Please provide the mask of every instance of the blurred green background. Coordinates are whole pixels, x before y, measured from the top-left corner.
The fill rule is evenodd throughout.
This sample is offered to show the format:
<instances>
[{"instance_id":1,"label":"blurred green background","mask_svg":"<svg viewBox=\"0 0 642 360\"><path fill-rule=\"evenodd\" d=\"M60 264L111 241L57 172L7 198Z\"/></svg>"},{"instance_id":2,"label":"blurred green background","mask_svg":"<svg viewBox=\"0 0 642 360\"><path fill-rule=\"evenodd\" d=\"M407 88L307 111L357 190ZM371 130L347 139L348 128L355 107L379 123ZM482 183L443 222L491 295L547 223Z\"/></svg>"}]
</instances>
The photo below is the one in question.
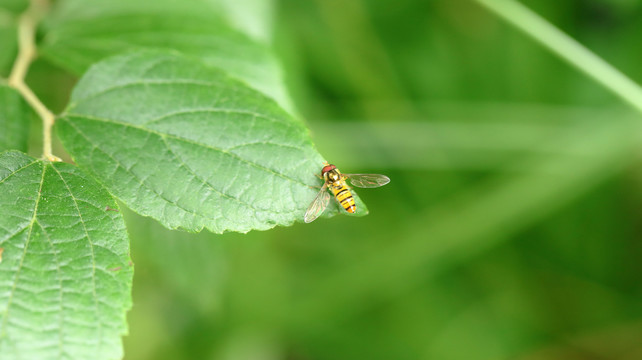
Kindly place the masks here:
<instances>
[{"instance_id":1,"label":"blurred green background","mask_svg":"<svg viewBox=\"0 0 642 360\"><path fill-rule=\"evenodd\" d=\"M340 217L245 235L184 234L169 231L135 215L128 216L136 270L129 336L124 339L127 359L317 360L358 359L521 359L642 359L642 258L641 225L642 205L641 118L608 92L471 0L283 0L273 3L273 39L293 97L322 154L345 172L387 173L393 181L385 188L359 191L372 213L363 219ZM633 0L530 0L527 5L637 81L642 81L642 1Z\"/></svg>"},{"instance_id":2,"label":"blurred green background","mask_svg":"<svg viewBox=\"0 0 642 360\"><path fill-rule=\"evenodd\" d=\"M619 99L471 0L242 0L235 5L238 23L274 45L296 106L309 125L320 152L344 172L386 173L393 180L387 187L358 191L372 212L365 218L336 217L264 232L217 235L173 232L132 213L126 213L136 267L133 309L129 312L130 335L124 338L126 359L316 360L365 359L521 360L642 359L642 156L642 118ZM642 0L531 0L522 2L638 82L642 82ZM29 76L73 83L47 64L38 61ZM51 104L64 104L67 94L39 82L33 86Z\"/></svg>"}]
</instances>

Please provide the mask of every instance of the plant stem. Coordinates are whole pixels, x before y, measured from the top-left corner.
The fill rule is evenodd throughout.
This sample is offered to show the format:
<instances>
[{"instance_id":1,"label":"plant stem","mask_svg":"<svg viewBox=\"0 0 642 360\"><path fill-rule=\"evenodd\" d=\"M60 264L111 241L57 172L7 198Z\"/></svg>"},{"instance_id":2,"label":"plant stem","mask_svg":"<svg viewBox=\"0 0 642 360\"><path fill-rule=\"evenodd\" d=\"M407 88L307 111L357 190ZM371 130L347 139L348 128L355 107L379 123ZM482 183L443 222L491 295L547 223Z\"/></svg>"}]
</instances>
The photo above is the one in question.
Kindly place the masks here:
<instances>
[{"instance_id":1,"label":"plant stem","mask_svg":"<svg viewBox=\"0 0 642 360\"><path fill-rule=\"evenodd\" d=\"M20 17L18 25L18 45L19 51L8 80L8 85L19 91L24 98L31 106L41 118L43 122L43 158L53 161L61 161L61 159L52 154L52 129L55 119L55 115L42 103L25 82L25 78L30 65L36 56L35 32L38 24L45 14L49 7L49 0L31 0L30 6Z\"/></svg>"},{"instance_id":2,"label":"plant stem","mask_svg":"<svg viewBox=\"0 0 642 360\"><path fill-rule=\"evenodd\" d=\"M628 77L575 40L517 1L511 0L475 0L543 45L566 61L580 70L608 89L623 100L627 102L640 112L642 112L642 88Z\"/></svg>"}]
</instances>

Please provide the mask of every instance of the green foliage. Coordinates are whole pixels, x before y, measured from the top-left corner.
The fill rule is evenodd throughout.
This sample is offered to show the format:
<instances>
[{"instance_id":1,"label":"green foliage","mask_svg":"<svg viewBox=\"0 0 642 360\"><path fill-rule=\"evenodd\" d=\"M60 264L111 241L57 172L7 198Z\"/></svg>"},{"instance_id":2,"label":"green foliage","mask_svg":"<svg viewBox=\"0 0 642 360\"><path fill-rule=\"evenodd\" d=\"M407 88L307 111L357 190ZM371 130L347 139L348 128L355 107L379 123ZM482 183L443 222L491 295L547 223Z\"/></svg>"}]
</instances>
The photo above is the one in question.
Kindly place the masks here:
<instances>
[{"instance_id":1,"label":"green foliage","mask_svg":"<svg viewBox=\"0 0 642 360\"><path fill-rule=\"evenodd\" d=\"M197 231L206 228L214 232L264 230L280 225L290 225L301 218L321 183L316 177L324 158L315 150L306 127L285 110L292 110L275 60L268 48L229 26L217 7L204 2L148 1L63 1L56 2L40 29L36 51L42 59L82 77L73 92L66 110L56 121L59 138L79 167L34 159L15 151L1 154L6 178L1 179L3 232L0 243L5 259L0 268L8 276L1 279L6 291L0 308L3 318L0 342L0 358L121 358L120 336L126 332L125 313L130 308L132 267L129 261L127 234L113 194L138 213L157 219L166 227ZM0 150L26 151L31 110L14 88L0 86ZM18 25L27 2L3 1L0 16L0 35L12 38L1 46L0 68L7 73L16 56ZM48 10L35 0L27 13L29 17ZM27 80L27 84L58 78L41 75ZM338 214L338 205L332 204L324 216ZM365 205L358 200L358 217L367 213ZM48 89L62 84L47 84L33 88ZM22 89L30 103L39 102ZM26 69L25 57L18 57Z\"/></svg>"},{"instance_id":2,"label":"green foliage","mask_svg":"<svg viewBox=\"0 0 642 360\"><path fill-rule=\"evenodd\" d=\"M290 105L277 63L268 48L252 40L244 34L228 26L219 11L205 2L164 0L151 2L142 0L116 0L112 1L94 0L67 0L60 4L45 27L47 34L43 40L42 51L43 56L64 68L80 75L91 65L107 56L138 48L158 48L173 49L199 58L206 64L221 68L275 99L289 110Z\"/></svg>"},{"instance_id":3,"label":"green foliage","mask_svg":"<svg viewBox=\"0 0 642 360\"><path fill-rule=\"evenodd\" d=\"M18 150L27 152L29 128L31 114L31 110L18 92L13 89L0 84L0 129L3 129L0 133L0 152L12 149Z\"/></svg>"},{"instance_id":4,"label":"green foliage","mask_svg":"<svg viewBox=\"0 0 642 360\"><path fill-rule=\"evenodd\" d=\"M16 28L17 19L19 15L27 6L27 1L17 0L0 0L0 75L4 76L8 74L16 54L17 43Z\"/></svg>"},{"instance_id":5,"label":"green foliage","mask_svg":"<svg viewBox=\"0 0 642 360\"><path fill-rule=\"evenodd\" d=\"M277 225L289 225L301 217L314 195L319 182L315 176L324 160L314 148L306 128L267 97L218 71L176 54L154 51L144 51L111 58L94 66L81 80L72 94L71 103L58 123L60 139L79 166L87 169L115 195L135 211L158 220L167 227L199 231L204 227L214 232L264 230Z\"/></svg>"},{"instance_id":6,"label":"green foliage","mask_svg":"<svg viewBox=\"0 0 642 360\"><path fill-rule=\"evenodd\" d=\"M132 269L127 257L128 239L112 193L138 213L154 218L167 227L197 231L206 228L214 232L264 230L280 225L290 225L301 218L321 183L316 177L324 158L314 149L307 128L284 109L292 110L277 63L268 48L228 25L220 6L203 2L92 1L57 1L39 31L37 51L41 58L82 77L73 92L66 110L56 121L60 139L78 166L88 172L90 179L74 166L32 159L18 152L3 152L2 211L4 233L0 240L6 258L0 268L10 275L2 284L8 289L4 304L0 357L77 358L116 358L122 356L119 336L126 332L124 316L129 307ZM3 128L0 149L27 151L28 124L32 112L14 88L0 87L0 124ZM0 66L7 71L16 54L18 15L26 9L27 2L5 1L0 16L0 37L10 39L4 43ZM357 198L359 216L368 213L364 204ZM333 204L324 216L338 214L337 204ZM34 88L52 88L50 84ZM43 344L32 345L39 338Z\"/></svg>"},{"instance_id":7,"label":"green foliage","mask_svg":"<svg viewBox=\"0 0 642 360\"><path fill-rule=\"evenodd\" d=\"M0 0L0 10L9 14L18 15L22 12L27 8L29 4L29 0Z\"/></svg>"},{"instance_id":8,"label":"green foliage","mask_svg":"<svg viewBox=\"0 0 642 360\"><path fill-rule=\"evenodd\" d=\"M621 98L639 109L640 89L632 80L640 79L641 1L479 0L475 1L369 0L347 1L251 0L57 0L37 30L38 59L30 68L27 83L50 109L67 109L56 119L56 139L54 152L79 166L36 160L16 152L2 153L0 178L0 314L0 358L120 358L125 311L130 307L131 272L122 221L112 196L121 200L138 270L124 345L127 359L333 359L547 360L639 358L642 335L639 278L642 269L639 230L641 200L639 146L642 140L639 116L622 110ZM391 186L367 193L374 215L358 219L344 217L284 228L301 218L321 182L316 176L323 158L337 164L343 172L382 172L394 178ZM38 153L41 128L31 129L29 150L23 141L30 112L14 91L0 86L0 138L11 148ZM7 75L15 58L17 22L27 0L0 0L0 73ZM95 267L97 297L93 297L89 247L96 248L94 240L117 247L115 254L94 258L105 263ZM312 132L296 117L271 48L275 43L298 105ZM3 308L14 284L16 290L8 312ZM167 229L210 230L195 234ZM29 164L5 181L1 177ZM21 254L28 263L17 271ZM326 216L338 214L335 203ZM320 151L311 146L311 132Z\"/></svg>"},{"instance_id":9,"label":"green foliage","mask_svg":"<svg viewBox=\"0 0 642 360\"><path fill-rule=\"evenodd\" d=\"M0 269L2 276L0 283L0 359L113 359L123 356L119 338L126 332L125 313L131 306L130 296L133 270L129 257L129 243L122 216L115 201L103 188L72 165L37 160L19 152L13 151L0 154L0 206L4 214L0 218L0 243L3 249Z\"/></svg>"}]
</instances>

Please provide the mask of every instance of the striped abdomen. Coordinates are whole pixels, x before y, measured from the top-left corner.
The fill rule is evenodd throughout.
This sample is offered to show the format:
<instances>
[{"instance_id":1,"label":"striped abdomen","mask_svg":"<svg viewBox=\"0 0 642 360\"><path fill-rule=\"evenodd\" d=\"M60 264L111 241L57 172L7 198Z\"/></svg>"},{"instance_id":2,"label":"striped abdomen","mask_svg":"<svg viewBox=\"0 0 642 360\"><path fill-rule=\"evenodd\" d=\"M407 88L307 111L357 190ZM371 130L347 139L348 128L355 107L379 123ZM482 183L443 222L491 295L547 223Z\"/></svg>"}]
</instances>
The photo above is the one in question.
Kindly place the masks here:
<instances>
[{"instance_id":1,"label":"striped abdomen","mask_svg":"<svg viewBox=\"0 0 642 360\"><path fill-rule=\"evenodd\" d=\"M353 197L345 182L343 182L338 186L331 186L331 189L335 197L341 205L347 212L352 213L356 213L356 205Z\"/></svg>"}]
</instances>

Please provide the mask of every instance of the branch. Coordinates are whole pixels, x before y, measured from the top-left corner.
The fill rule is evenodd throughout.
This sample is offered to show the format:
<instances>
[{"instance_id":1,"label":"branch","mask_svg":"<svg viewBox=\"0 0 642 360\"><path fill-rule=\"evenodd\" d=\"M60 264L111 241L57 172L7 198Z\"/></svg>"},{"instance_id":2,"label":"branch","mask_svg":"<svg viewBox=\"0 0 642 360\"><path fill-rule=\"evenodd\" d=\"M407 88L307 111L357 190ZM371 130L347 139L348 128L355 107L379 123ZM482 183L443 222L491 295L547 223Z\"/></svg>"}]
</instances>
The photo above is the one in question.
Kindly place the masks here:
<instances>
[{"instance_id":1,"label":"branch","mask_svg":"<svg viewBox=\"0 0 642 360\"><path fill-rule=\"evenodd\" d=\"M55 115L48 109L25 83L25 78L30 65L36 56L35 34L36 28L39 22L44 16L49 8L49 4L48 0L31 0L30 6L20 17L18 28L18 43L19 51L7 83L21 93L24 98L31 106L41 118L43 122L43 157L51 161L61 161L61 159L52 154L52 129L55 119Z\"/></svg>"},{"instance_id":2,"label":"branch","mask_svg":"<svg viewBox=\"0 0 642 360\"><path fill-rule=\"evenodd\" d=\"M642 112L642 88L628 77L575 40L517 1L511 0L475 0L543 45L569 63L592 78L640 112Z\"/></svg>"}]
</instances>

